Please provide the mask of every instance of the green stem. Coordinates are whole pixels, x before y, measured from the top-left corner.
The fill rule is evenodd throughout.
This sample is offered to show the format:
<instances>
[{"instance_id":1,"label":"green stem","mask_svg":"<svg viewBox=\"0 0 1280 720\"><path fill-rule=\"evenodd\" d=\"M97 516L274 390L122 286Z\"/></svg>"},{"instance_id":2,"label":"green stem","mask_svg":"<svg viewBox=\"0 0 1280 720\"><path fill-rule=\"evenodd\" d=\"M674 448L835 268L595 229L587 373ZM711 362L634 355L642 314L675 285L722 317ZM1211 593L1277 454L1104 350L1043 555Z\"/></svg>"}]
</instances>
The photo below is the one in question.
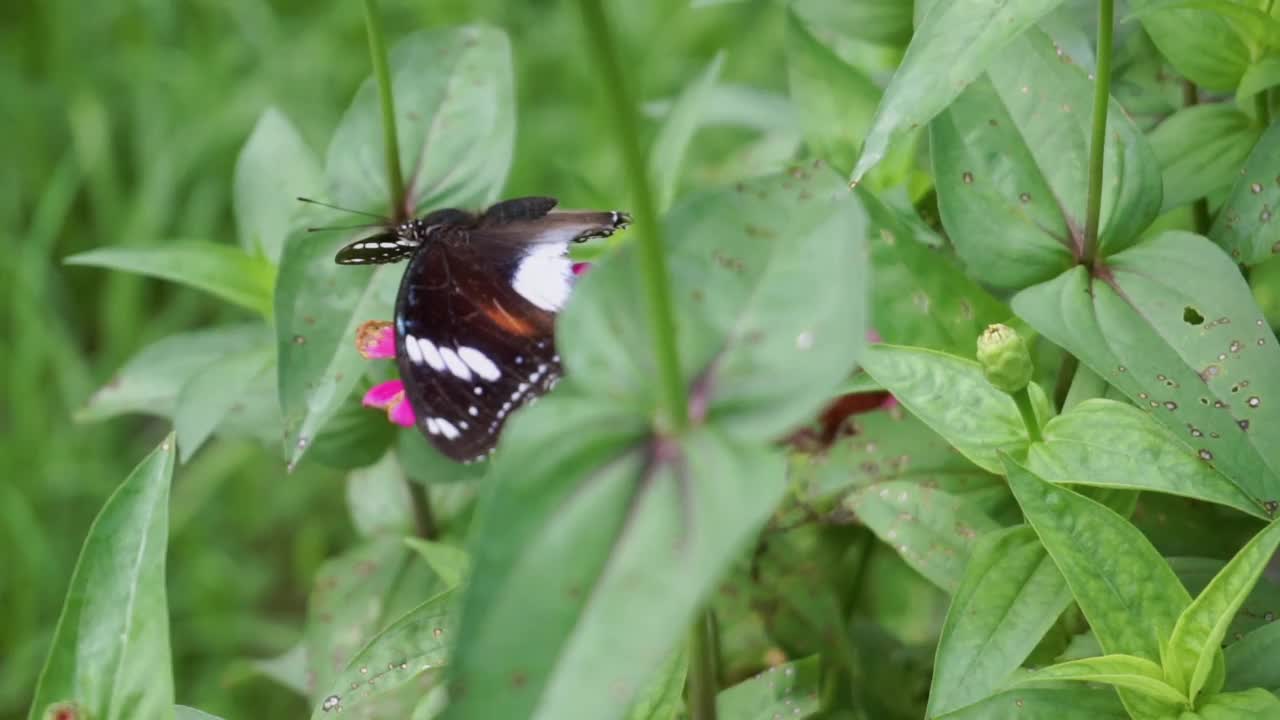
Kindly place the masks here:
<instances>
[{"instance_id":1,"label":"green stem","mask_svg":"<svg viewBox=\"0 0 1280 720\"><path fill-rule=\"evenodd\" d=\"M704 611L696 618L690 631L689 650L690 654L688 682L687 686L689 714L690 720L716 720L716 675L714 657L712 614L708 611Z\"/></svg>"},{"instance_id":2,"label":"green stem","mask_svg":"<svg viewBox=\"0 0 1280 720\"><path fill-rule=\"evenodd\" d=\"M1079 367L1079 361L1077 357L1069 353L1064 353L1055 384L1053 400L1055 407L1060 411L1064 408L1065 402Z\"/></svg>"},{"instance_id":3,"label":"green stem","mask_svg":"<svg viewBox=\"0 0 1280 720\"><path fill-rule=\"evenodd\" d=\"M1210 228L1211 220L1207 198L1201 197L1195 200L1192 207L1194 230L1201 235L1207 235ZM1189 80L1185 80L1183 84L1183 95L1184 105L1188 107L1198 105L1200 100L1197 86Z\"/></svg>"},{"instance_id":4,"label":"green stem","mask_svg":"<svg viewBox=\"0 0 1280 720\"><path fill-rule=\"evenodd\" d=\"M427 540L439 540L440 531L434 516L427 487L423 484L411 479L405 478L408 486L417 536Z\"/></svg>"},{"instance_id":5,"label":"green stem","mask_svg":"<svg viewBox=\"0 0 1280 720\"><path fill-rule=\"evenodd\" d=\"M379 92L388 180L391 197L390 205L394 219L398 222L405 220L408 213L405 195L405 187L400 163L392 87L385 43L377 17L376 0L365 0L365 18L372 65Z\"/></svg>"},{"instance_id":6,"label":"green stem","mask_svg":"<svg viewBox=\"0 0 1280 720\"><path fill-rule=\"evenodd\" d=\"M1269 94L1266 89L1255 94L1255 107L1258 121L1264 129L1270 126L1271 120Z\"/></svg>"},{"instance_id":7,"label":"green stem","mask_svg":"<svg viewBox=\"0 0 1280 720\"><path fill-rule=\"evenodd\" d=\"M1103 179L1104 155L1109 104L1109 91L1111 70L1114 20L1114 0L1099 0L1097 64L1092 117L1092 132L1090 146L1088 198L1083 252L1081 262L1086 265L1092 266L1098 255L1098 238Z\"/></svg>"},{"instance_id":8,"label":"green stem","mask_svg":"<svg viewBox=\"0 0 1280 720\"><path fill-rule=\"evenodd\" d=\"M585 27L591 40L588 44L593 54L594 63L599 70L613 120L615 133L623 151L624 169L633 191L641 277L647 308L646 316L657 362L658 380L665 407L665 418L669 431L681 431L688 423L687 392L681 375L676 343L675 323L662 237L648 175L648 168L641 149L635 118L636 106L629 94L613 37L600 0L579 0Z\"/></svg>"},{"instance_id":9,"label":"green stem","mask_svg":"<svg viewBox=\"0 0 1280 720\"><path fill-rule=\"evenodd\" d=\"M1040 427L1032 403L1028 389L1029 386L1017 392L1012 395L1024 423L1027 429L1029 437L1032 442L1036 442L1041 441L1042 437Z\"/></svg>"}]
</instances>

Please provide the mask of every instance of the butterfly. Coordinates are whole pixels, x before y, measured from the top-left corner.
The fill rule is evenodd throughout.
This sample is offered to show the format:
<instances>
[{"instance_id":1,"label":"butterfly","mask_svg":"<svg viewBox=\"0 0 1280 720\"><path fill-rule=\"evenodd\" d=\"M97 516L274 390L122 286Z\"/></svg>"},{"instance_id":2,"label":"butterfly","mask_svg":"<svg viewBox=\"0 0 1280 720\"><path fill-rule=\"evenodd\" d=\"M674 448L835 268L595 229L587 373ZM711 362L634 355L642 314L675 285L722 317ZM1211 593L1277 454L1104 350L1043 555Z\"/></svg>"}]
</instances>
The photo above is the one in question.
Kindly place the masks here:
<instances>
[{"instance_id":1,"label":"butterfly","mask_svg":"<svg viewBox=\"0 0 1280 720\"><path fill-rule=\"evenodd\" d=\"M346 265L387 264L409 259L396 299L394 322L397 365L419 430L440 452L457 462L473 462L492 453L505 422L515 410L550 390L563 374L554 339L554 320L570 295L575 275L567 253L570 243L608 236L631 223L628 213L617 211L555 211L558 200L548 197L524 197L502 201L477 214L449 207L386 228L381 233L352 242L338 251L335 262Z\"/></svg>"}]
</instances>

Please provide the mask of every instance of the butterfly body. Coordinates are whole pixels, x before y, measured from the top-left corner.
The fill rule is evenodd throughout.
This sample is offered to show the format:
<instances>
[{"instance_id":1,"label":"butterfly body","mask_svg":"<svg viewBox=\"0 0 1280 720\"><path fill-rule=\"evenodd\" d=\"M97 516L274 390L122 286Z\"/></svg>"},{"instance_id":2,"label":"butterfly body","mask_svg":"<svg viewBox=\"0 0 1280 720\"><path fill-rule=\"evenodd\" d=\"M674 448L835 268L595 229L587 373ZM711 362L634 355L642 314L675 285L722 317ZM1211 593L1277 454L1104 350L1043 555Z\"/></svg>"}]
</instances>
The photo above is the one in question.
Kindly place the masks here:
<instances>
[{"instance_id":1,"label":"butterfly body","mask_svg":"<svg viewBox=\"0 0 1280 720\"><path fill-rule=\"evenodd\" d=\"M490 454L506 419L518 408L549 390L562 375L554 340L554 322L573 285L572 265L566 253L570 243L611 234L629 222L628 215L616 211L554 212L555 199L532 197L503 201L478 214L452 209L435 211L344 247L335 259L342 264L374 264L409 259L397 296L395 315L396 360L420 432L447 457L467 463Z\"/></svg>"}]
</instances>

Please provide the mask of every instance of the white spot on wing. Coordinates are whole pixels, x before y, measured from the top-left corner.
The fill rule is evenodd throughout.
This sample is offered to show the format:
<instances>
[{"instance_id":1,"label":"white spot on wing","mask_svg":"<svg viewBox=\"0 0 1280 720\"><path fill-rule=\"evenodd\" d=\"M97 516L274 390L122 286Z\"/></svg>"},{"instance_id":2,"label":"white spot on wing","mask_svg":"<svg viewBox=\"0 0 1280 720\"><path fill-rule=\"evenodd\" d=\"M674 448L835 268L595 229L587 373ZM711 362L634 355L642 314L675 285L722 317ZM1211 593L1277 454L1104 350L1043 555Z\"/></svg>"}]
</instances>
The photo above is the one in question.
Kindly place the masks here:
<instances>
[{"instance_id":1,"label":"white spot on wing","mask_svg":"<svg viewBox=\"0 0 1280 720\"><path fill-rule=\"evenodd\" d=\"M434 369L438 371L444 369L445 366L444 361L435 345L425 338L418 338L417 343L421 354L426 362Z\"/></svg>"},{"instance_id":2,"label":"white spot on wing","mask_svg":"<svg viewBox=\"0 0 1280 720\"><path fill-rule=\"evenodd\" d=\"M480 351L470 347L459 347L457 353L464 362L483 379L490 381L494 381L501 377L501 372L494 362L490 358Z\"/></svg>"},{"instance_id":3,"label":"white spot on wing","mask_svg":"<svg viewBox=\"0 0 1280 720\"><path fill-rule=\"evenodd\" d=\"M439 426L435 418L426 418L426 423L428 431L431 435L439 434L440 430Z\"/></svg>"},{"instance_id":4,"label":"white spot on wing","mask_svg":"<svg viewBox=\"0 0 1280 720\"><path fill-rule=\"evenodd\" d=\"M463 361L458 356L454 351L448 348L440 348L439 351L444 363L453 374L460 379L468 382L471 378L471 371Z\"/></svg>"},{"instance_id":5,"label":"white spot on wing","mask_svg":"<svg viewBox=\"0 0 1280 720\"><path fill-rule=\"evenodd\" d=\"M527 253L521 260L512 278L512 286L517 292L534 305L551 312L558 312L568 298L572 284L572 272L570 260L565 255L566 243L531 244Z\"/></svg>"},{"instance_id":6,"label":"white spot on wing","mask_svg":"<svg viewBox=\"0 0 1280 720\"><path fill-rule=\"evenodd\" d=\"M412 335L405 336L405 350L411 362L415 364L423 364L424 358L417 342L417 338Z\"/></svg>"},{"instance_id":7,"label":"white spot on wing","mask_svg":"<svg viewBox=\"0 0 1280 720\"><path fill-rule=\"evenodd\" d=\"M468 410L469 414L474 417L479 415L478 414L478 409L474 406L470 406Z\"/></svg>"},{"instance_id":8,"label":"white spot on wing","mask_svg":"<svg viewBox=\"0 0 1280 720\"><path fill-rule=\"evenodd\" d=\"M437 420L439 428L444 437L451 440L457 438L460 434L459 430L451 423L447 420L441 418Z\"/></svg>"}]
</instances>

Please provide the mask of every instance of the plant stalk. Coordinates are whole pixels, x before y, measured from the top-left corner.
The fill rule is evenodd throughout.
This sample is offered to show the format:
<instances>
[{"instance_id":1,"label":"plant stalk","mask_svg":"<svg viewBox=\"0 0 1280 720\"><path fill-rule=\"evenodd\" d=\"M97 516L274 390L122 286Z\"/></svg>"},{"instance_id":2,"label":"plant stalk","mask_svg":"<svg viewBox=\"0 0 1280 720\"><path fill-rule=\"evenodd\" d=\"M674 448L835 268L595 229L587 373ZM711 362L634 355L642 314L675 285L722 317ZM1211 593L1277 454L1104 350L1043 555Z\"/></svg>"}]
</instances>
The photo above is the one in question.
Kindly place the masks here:
<instances>
[{"instance_id":1,"label":"plant stalk","mask_svg":"<svg viewBox=\"0 0 1280 720\"><path fill-rule=\"evenodd\" d=\"M676 343L675 325L668 273L663 252L663 242L649 179L648 168L641 147L635 117L637 107L630 95L615 43L600 0L578 0L594 61L598 69L611 110L616 137L622 147L625 175L632 186L640 260L640 271L647 309L646 313L657 365L658 378L668 431L680 431L688 425L688 407L687 392L681 374Z\"/></svg>"},{"instance_id":2,"label":"plant stalk","mask_svg":"<svg viewBox=\"0 0 1280 720\"><path fill-rule=\"evenodd\" d=\"M1114 18L1114 0L1098 0L1098 38L1096 74L1092 116L1092 132L1090 145L1088 194L1084 243L1081 260L1082 264L1093 266L1098 254L1098 240L1103 179L1105 142L1106 137L1113 44Z\"/></svg>"},{"instance_id":3,"label":"plant stalk","mask_svg":"<svg viewBox=\"0 0 1280 720\"><path fill-rule=\"evenodd\" d=\"M385 42L377 17L377 0L364 0L367 34L373 70L379 94L389 188L391 197L390 204L393 219L398 223L407 219L408 211L406 204L404 179L400 163L393 94Z\"/></svg>"},{"instance_id":4,"label":"plant stalk","mask_svg":"<svg viewBox=\"0 0 1280 720\"><path fill-rule=\"evenodd\" d=\"M1012 394L1031 441L1038 442L1042 440L1042 436L1039 424L1032 403L1028 389L1028 386Z\"/></svg>"},{"instance_id":5,"label":"plant stalk","mask_svg":"<svg viewBox=\"0 0 1280 720\"><path fill-rule=\"evenodd\" d=\"M687 683L689 715L691 720L716 720L716 690L717 686L713 639L713 617L710 611L702 611L695 620L690 631L689 649L690 653L688 683Z\"/></svg>"},{"instance_id":6,"label":"plant stalk","mask_svg":"<svg viewBox=\"0 0 1280 720\"><path fill-rule=\"evenodd\" d=\"M1201 235L1207 235L1209 231L1211 222L1208 201L1206 197L1200 197L1194 201L1192 209L1195 232ZM1185 80L1183 86L1183 95L1184 105L1188 107L1198 105L1200 100L1197 86L1189 80Z\"/></svg>"}]
</instances>

